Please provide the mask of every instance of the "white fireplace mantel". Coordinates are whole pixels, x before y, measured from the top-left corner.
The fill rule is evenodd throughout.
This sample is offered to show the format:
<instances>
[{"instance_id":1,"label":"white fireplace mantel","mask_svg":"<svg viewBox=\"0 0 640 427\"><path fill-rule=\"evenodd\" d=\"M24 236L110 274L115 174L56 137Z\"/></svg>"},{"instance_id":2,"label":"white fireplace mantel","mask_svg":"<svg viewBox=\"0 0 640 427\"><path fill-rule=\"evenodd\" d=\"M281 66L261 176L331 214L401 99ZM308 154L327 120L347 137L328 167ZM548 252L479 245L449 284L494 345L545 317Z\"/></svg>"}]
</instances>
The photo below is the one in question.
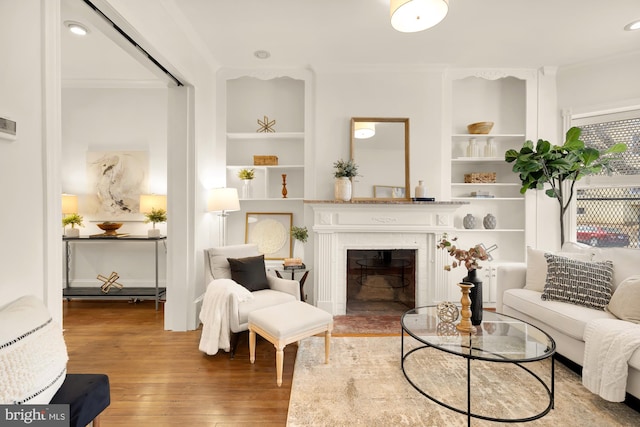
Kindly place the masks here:
<instances>
[{"instance_id":1,"label":"white fireplace mantel","mask_svg":"<svg viewBox=\"0 0 640 427\"><path fill-rule=\"evenodd\" d=\"M426 305L445 299L448 295L444 266L446 262L446 251L436 251L436 244L442 234L454 231L453 222L453 213L467 203L461 202L364 201L350 202L328 201L304 201L314 211L314 268L316 272L315 299L317 306L335 315L345 315L346 311L347 249L416 249L416 306Z\"/></svg>"}]
</instances>

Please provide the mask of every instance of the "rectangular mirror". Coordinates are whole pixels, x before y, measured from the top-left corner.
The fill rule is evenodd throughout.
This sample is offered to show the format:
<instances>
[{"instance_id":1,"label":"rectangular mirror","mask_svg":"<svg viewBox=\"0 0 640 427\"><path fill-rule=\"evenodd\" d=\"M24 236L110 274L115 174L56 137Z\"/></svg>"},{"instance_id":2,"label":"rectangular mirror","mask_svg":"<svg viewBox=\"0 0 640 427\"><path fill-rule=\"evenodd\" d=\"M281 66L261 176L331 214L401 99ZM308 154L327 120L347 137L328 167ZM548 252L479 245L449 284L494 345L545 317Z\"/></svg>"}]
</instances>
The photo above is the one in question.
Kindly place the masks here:
<instances>
[{"instance_id":1,"label":"rectangular mirror","mask_svg":"<svg viewBox=\"0 0 640 427\"><path fill-rule=\"evenodd\" d=\"M409 118L371 118L361 117L351 119L351 157L358 166L359 176L353 178L352 199L357 200L369 199L382 200L410 200L411 189L410 185L409 124Z\"/></svg>"}]
</instances>

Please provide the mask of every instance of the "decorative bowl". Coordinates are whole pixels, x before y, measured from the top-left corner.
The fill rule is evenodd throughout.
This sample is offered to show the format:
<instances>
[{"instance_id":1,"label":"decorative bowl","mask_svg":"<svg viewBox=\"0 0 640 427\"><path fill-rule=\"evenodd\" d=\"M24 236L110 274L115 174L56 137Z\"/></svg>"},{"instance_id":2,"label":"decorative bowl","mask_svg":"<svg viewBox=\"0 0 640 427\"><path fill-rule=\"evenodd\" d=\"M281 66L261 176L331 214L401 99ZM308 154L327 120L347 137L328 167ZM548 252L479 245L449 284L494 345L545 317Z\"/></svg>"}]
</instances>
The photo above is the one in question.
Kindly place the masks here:
<instances>
[{"instance_id":1,"label":"decorative bowl","mask_svg":"<svg viewBox=\"0 0 640 427\"><path fill-rule=\"evenodd\" d=\"M478 122L476 123L472 123L467 126L469 134L489 134L494 124L494 122Z\"/></svg>"},{"instance_id":2,"label":"decorative bowl","mask_svg":"<svg viewBox=\"0 0 640 427\"><path fill-rule=\"evenodd\" d=\"M96 225L102 230L105 231L104 235L109 236L115 236L117 235L116 231L123 225L123 223L105 222L104 223L100 223Z\"/></svg>"}]
</instances>

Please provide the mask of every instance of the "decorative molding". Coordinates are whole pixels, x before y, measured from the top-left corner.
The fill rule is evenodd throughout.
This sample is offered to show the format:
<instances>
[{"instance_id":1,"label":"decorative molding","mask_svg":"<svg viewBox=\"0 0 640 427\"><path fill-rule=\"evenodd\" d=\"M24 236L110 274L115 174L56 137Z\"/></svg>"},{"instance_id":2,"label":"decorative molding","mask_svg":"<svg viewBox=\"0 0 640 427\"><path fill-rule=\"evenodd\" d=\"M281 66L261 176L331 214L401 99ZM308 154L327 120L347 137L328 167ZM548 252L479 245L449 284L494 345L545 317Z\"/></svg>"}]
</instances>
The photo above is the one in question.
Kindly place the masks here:
<instances>
[{"instance_id":1,"label":"decorative molding","mask_svg":"<svg viewBox=\"0 0 640 427\"><path fill-rule=\"evenodd\" d=\"M71 88L119 89L123 89L132 88L130 89L168 88L168 83L160 80L128 80L106 79L62 79L62 89Z\"/></svg>"}]
</instances>

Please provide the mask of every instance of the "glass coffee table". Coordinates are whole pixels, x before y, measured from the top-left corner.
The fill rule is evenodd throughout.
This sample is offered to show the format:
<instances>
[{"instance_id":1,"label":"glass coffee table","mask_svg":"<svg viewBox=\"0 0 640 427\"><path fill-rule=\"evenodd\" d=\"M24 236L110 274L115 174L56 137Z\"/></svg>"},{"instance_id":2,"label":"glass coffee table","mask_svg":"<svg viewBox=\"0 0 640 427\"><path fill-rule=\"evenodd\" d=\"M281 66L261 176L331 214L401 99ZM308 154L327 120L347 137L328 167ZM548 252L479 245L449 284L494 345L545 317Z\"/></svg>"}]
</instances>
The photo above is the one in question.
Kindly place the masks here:
<instances>
[{"instance_id":1,"label":"glass coffee table","mask_svg":"<svg viewBox=\"0 0 640 427\"><path fill-rule=\"evenodd\" d=\"M403 373L410 384L424 396L449 409L467 416L469 426L472 418L512 423L531 421L545 416L554 406L555 342L547 333L532 325L513 317L489 311L483 311L483 323L476 327L476 333L469 335L458 332L455 326L459 319L454 322L440 321L436 305L411 309L402 316L401 359ZM518 387L537 388L543 401L536 401L535 413L513 417L513 411L509 410L509 418L495 409L506 402L492 402L491 398L500 395L492 387L507 393L507 401L509 387L514 387L513 396ZM466 401L463 396L452 402L451 385L446 378L463 380L466 376ZM544 368L546 377L546 364L537 364L534 369L532 364L550 358L550 372L545 382L539 371ZM528 405L528 401L518 401L508 405L510 409ZM472 398L473 394L481 396L472 409ZM484 407L489 413L480 413L479 406ZM434 356L441 356L436 363ZM438 375L443 378L438 382Z\"/></svg>"}]
</instances>

